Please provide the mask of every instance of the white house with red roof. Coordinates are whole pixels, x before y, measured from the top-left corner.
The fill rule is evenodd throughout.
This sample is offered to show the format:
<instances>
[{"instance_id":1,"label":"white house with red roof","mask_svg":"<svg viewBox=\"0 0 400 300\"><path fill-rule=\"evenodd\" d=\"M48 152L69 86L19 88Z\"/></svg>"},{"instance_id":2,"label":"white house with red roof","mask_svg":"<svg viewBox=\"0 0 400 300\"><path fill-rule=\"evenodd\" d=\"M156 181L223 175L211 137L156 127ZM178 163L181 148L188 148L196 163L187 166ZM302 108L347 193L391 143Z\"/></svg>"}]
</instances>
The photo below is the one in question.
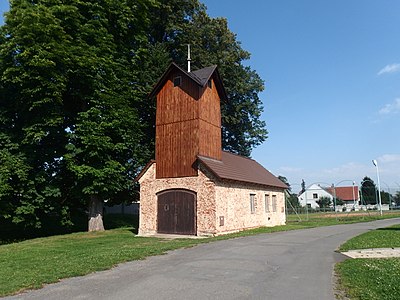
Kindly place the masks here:
<instances>
[{"instance_id":1,"label":"white house with red roof","mask_svg":"<svg viewBox=\"0 0 400 300\"><path fill-rule=\"evenodd\" d=\"M326 197L332 200L333 200L333 196L325 189L327 188L322 187L318 184L311 184L311 185L307 187L303 193L299 194L298 198L300 203L303 207L307 206L309 208L315 209L319 208L319 204L317 203L322 197Z\"/></svg>"},{"instance_id":2,"label":"white house with red roof","mask_svg":"<svg viewBox=\"0 0 400 300\"><path fill-rule=\"evenodd\" d=\"M331 206L333 209L334 204L333 202L334 198L342 200L345 203L342 205L337 205L336 210L338 211L342 211L344 207L348 210L359 210L359 191L358 186L353 185L353 186L324 187L318 184L312 184L302 193L298 197L300 203L303 207L307 206L313 209L318 209L320 204L316 203L323 197L329 198L332 202Z\"/></svg>"},{"instance_id":3,"label":"white house with red roof","mask_svg":"<svg viewBox=\"0 0 400 300\"><path fill-rule=\"evenodd\" d=\"M354 185L350 186L333 187L327 188L327 190L330 194L338 199L342 200L344 202L343 207L346 207L346 210L359 210L360 206L359 205L359 190L358 186Z\"/></svg>"}]
</instances>

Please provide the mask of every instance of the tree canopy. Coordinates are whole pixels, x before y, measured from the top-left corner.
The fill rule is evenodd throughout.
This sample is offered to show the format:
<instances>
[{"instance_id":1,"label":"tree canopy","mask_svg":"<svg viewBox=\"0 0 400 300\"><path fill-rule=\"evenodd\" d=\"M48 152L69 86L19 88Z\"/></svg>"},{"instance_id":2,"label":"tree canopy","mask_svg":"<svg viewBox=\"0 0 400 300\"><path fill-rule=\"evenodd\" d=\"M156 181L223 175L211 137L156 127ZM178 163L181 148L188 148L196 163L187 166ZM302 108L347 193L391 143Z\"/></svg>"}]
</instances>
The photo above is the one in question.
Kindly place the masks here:
<instances>
[{"instance_id":1,"label":"tree canopy","mask_svg":"<svg viewBox=\"0 0 400 300\"><path fill-rule=\"evenodd\" d=\"M399 192L398 190L393 198L394 203L396 206L400 206L400 190Z\"/></svg>"},{"instance_id":2,"label":"tree canopy","mask_svg":"<svg viewBox=\"0 0 400 300\"><path fill-rule=\"evenodd\" d=\"M361 193L363 204L379 204L379 196L378 192L380 193L381 199L381 204L390 204L392 196L389 193L382 190L378 191L378 187L377 187L372 179L367 176L365 176L361 184Z\"/></svg>"},{"instance_id":3,"label":"tree canopy","mask_svg":"<svg viewBox=\"0 0 400 300\"><path fill-rule=\"evenodd\" d=\"M87 209L94 219L93 229L102 229L101 217L103 200L117 202L136 200L133 179L144 164L154 156L154 128L155 102L147 96L171 60L183 65L186 59L186 44L192 44L193 70L217 63L230 101L222 106L223 148L249 157L252 149L267 138L265 124L260 118L263 107L257 93L263 90L263 82L256 72L242 63L250 57L230 30L226 19L208 17L205 6L197 0L70 0L10 0L10 8L0 32L0 217L28 227L40 227L44 218L54 216L63 224L70 224L72 211Z\"/></svg>"},{"instance_id":4,"label":"tree canopy","mask_svg":"<svg viewBox=\"0 0 400 300\"><path fill-rule=\"evenodd\" d=\"M367 176L365 176L362 181L361 184L361 188L360 190L362 203L365 204L377 204L377 189L375 184L373 180Z\"/></svg>"},{"instance_id":5,"label":"tree canopy","mask_svg":"<svg viewBox=\"0 0 400 300\"><path fill-rule=\"evenodd\" d=\"M332 205L332 201L330 197L322 196L324 197L320 197L316 202L319 206L321 209L330 208Z\"/></svg>"}]
</instances>

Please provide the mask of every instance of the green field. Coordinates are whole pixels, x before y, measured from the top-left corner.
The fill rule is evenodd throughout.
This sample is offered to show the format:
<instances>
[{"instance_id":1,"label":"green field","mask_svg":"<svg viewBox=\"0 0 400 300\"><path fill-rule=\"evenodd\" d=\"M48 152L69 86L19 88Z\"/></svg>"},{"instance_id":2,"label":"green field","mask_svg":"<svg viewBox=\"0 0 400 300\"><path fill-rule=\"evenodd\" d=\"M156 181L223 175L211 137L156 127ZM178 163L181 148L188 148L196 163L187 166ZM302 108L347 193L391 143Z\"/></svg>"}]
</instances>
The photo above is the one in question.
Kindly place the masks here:
<instances>
[{"instance_id":1,"label":"green field","mask_svg":"<svg viewBox=\"0 0 400 300\"><path fill-rule=\"evenodd\" d=\"M340 279L340 289L344 290L350 299L375 300L396 300L400 299L400 286L399 282L400 274L400 258L388 258L384 259L349 259L341 263L336 266L336 271ZM400 224L392 227L380 229L365 233L348 241L340 247L340 251L346 251L352 249L382 248L400 247Z\"/></svg>"},{"instance_id":2,"label":"green field","mask_svg":"<svg viewBox=\"0 0 400 300\"><path fill-rule=\"evenodd\" d=\"M163 254L170 250L193 246L197 244L250 235L323 226L376 220L378 216L357 216L353 215L343 216L320 214L310 214L307 221L299 221L297 217L289 216L287 225L274 227L265 227L217 237L202 239L182 239L172 240L144 237L136 237L137 227L137 219L106 216L106 223L110 227L124 227L100 232L89 233L85 232L75 233L32 239L0 246L0 296L14 294L25 289L40 288L43 284L55 282L63 278L84 275L95 271L109 269L119 263L134 260L142 259L148 256ZM400 216L400 214L387 214L385 218ZM127 227L130 221L134 226Z\"/></svg>"}]
</instances>

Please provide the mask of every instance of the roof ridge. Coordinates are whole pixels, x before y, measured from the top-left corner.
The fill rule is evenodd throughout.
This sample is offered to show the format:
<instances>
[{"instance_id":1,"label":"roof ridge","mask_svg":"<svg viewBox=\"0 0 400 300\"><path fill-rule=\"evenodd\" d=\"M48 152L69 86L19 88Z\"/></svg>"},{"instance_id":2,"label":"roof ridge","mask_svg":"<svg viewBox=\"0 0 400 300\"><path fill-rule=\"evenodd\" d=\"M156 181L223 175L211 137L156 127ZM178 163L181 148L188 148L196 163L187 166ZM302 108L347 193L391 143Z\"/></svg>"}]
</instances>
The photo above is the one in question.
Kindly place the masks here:
<instances>
[{"instance_id":1,"label":"roof ridge","mask_svg":"<svg viewBox=\"0 0 400 300\"><path fill-rule=\"evenodd\" d=\"M194 71L190 72L187 72L188 76L192 77L194 79L199 82L203 81L201 80L202 79L198 77L194 72ZM203 83L200 84L203 85Z\"/></svg>"},{"instance_id":2,"label":"roof ridge","mask_svg":"<svg viewBox=\"0 0 400 300\"><path fill-rule=\"evenodd\" d=\"M244 156L239 154L224 150L222 150L222 152L233 155L246 159L257 162L258 163L256 160L250 157Z\"/></svg>"},{"instance_id":3,"label":"roof ridge","mask_svg":"<svg viewBox=\"0 0 400 300\"><path fill-rule=\"evenodd\" d=\"M207 83L216 69L217 69L217 65L212 65L210 66L195 70L189 73L190 75L194 76L200 80L202 86L204 87Z\"/></svg>"},{"instance_id":4,"label":"roof ridge","mask_svg":"<svg viewBox=\"0 0 400 300\"><path fill-rule=\"evenodd\" d=\"M202 155L197 155L197 158L201 159L205 159L210 160L221 163L224 163L222 162L224 161L220 160L210 157Z\"/></svg>"},{"instance_id":5,"label":"roof ridge","mask_svg":"<svg viewBox=\"0 0 400 300\"><path fill-rule=\"evenodd\" d=\"M198 155L198 160L213 174L218 178L224 180L231 180L253 184L258 184L285 189L289 187L282 182L263 166L254 159L242 156L238 154L227 152L229 151L222 151L222 156L221 160L204 157Z\"/></svg>"},{"instance_id":6,"label":"roof ridge","mask_svg":"<svg viewBox=\"0 0 400 300\"><path fill-rule=\"evenodd\" d=\"M172 64L185 74L189 77L190 77L194 80L200 85L204 85L203 84L200 78L194 74L192 73L194 72L189 72L182 68L177 64L174 62L170 63Z\"/></svg>"}]
</instances>

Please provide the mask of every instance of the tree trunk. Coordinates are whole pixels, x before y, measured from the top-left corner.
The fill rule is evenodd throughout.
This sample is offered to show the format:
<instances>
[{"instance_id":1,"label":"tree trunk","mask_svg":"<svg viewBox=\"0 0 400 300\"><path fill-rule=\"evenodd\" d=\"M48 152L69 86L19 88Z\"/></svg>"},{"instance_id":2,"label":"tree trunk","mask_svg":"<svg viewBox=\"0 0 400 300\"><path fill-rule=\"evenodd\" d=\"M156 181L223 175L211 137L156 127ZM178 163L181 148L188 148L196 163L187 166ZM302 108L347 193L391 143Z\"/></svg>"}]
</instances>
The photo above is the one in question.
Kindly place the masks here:
<instances>
[{"instance_id":1,"label":"tree trunk","mask_svg":"<svg viewBox=\"0 0 400 300\"><path fill-rule=\"evenodd\" d=\"M103 201L96 195L91 195L89 205L89 218L88 231L104 231L103 219Z\"/></svg>"}]
</instances>

